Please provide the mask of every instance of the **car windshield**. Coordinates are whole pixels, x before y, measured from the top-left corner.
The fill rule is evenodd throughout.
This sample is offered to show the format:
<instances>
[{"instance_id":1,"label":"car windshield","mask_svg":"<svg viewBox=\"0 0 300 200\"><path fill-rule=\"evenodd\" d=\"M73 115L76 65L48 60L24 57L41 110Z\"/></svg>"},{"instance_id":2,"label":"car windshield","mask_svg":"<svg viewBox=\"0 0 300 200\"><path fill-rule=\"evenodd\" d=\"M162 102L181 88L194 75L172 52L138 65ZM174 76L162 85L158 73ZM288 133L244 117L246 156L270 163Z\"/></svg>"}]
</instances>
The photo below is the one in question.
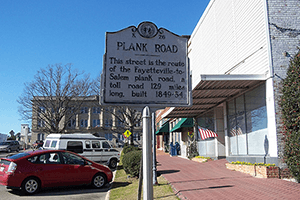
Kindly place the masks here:
<instances>
[{"instance_id":1,"label":"car windshield","mask_svg":"<svg viewBox=\"0 0 300 200\"><path fill-rule=\"evenodd\" d=\"M6 158L12 159L16 159L30 155L31 154L25 153L20 153L10 156L9 156Z\"/></svg>"},{"instance_id":2,"label":"car windshield","mask_svg":"<svg viewBox=\"0 0 300 200\"><path fill-rule=\"evenodd\" d=\"M1 142L0 145L9 145L11 143L9 142Z\"/></svg>"}]
</instances>

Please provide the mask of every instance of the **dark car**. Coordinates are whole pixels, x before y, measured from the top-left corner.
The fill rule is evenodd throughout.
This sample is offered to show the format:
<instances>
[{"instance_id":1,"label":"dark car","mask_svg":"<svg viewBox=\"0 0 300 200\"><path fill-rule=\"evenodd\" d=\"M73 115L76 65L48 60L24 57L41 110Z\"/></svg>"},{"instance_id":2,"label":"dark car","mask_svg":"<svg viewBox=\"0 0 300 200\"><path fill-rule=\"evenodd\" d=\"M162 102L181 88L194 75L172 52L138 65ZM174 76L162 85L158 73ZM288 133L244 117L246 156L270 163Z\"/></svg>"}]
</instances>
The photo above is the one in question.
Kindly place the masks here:
<instances>
[{"instance_id":1,"label":"dark car","mask_svg":"<svg viewBox=\"0 0 300 200\"><path fill-rule=\"evenodd\" d=\"M0 151L4 151L9 153L13 151L15 151L19 152L20 148L20 145L18 141L11 140L11 141L0 142Z\"/></svg>"},{"instance_id":2,"label":"dark car","mask_svg":"<svg viewBox=\"0 0 300 200\"><path fill-rule=\"evenodd\" d=\"M89 160L75 153L62 150L37 150L35 151L30 151L16 154L6 158L1 158L0 163L0 184L5 186L9 189L19 189L26 194L33 194L39 191L39 189L47 187L67 186L74 185L91 185L95 188L102 188L107 183L111 182L113 177L112 172L108 167L102 165Z\"/></svg>"}]
</instances>

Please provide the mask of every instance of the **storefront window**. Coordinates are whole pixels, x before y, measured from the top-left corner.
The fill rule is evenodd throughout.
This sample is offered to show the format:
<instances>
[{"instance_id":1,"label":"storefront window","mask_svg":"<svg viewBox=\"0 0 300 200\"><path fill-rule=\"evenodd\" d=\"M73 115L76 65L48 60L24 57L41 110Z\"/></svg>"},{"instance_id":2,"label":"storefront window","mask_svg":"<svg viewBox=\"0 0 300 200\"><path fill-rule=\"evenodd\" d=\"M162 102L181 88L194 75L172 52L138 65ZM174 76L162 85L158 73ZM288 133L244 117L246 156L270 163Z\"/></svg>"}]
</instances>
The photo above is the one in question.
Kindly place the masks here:
<instances>
[{"instance_id":1,"label":"storefront window","mask_svg":"<svg viewBox=\"0 0 300 200\"><path fill-rule=\"evenodd\" d=\"M248 133L262 129L267 128L267 120L266 103L266 99L265 88L263 84L256 89L250 92L245 94L246 99L246 103L247 123L247 133Z\"/></svg>"},{"instance_id":2,"label":"storefront window","mask_svg":"<svg viewBox=\"0 0 300 200\"><path fill-rule=\"evenodd\" d=\"M263 147L265 135L267 134L267 121L265 89L265 85L263 84L251 91L246 93L243 95L228 102L227 103L228 125L228 135L230 138L230 147L231 155L263 155L264 153Z\"/></svg>"}]
</instances>

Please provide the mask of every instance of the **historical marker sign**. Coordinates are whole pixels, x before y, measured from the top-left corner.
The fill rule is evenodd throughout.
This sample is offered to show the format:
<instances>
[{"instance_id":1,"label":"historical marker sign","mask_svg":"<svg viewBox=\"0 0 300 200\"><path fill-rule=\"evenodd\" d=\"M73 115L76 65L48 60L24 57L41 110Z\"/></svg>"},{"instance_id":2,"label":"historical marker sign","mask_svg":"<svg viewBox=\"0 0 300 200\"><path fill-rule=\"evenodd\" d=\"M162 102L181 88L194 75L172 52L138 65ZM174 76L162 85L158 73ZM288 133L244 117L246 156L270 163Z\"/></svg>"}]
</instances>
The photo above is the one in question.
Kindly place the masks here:
<instances>
[{"instance_id":1,"label":"historical marker sign","mask_svg":"<svg viewBox=\"0 0 300 200\"><path fill-rule=\"evenodd\" d=\"M189 106L191 103L190 99L189 68L187 54L187 44L188 38L179 36L163 28L157 29L156 25L150 22L142 22L137 28L133 26L124 29L117 32L106 32L106 48L105 59L102 77L102 91L101 104L116 105L139 104L151 106Z\"/></svg>"}]
</instances>

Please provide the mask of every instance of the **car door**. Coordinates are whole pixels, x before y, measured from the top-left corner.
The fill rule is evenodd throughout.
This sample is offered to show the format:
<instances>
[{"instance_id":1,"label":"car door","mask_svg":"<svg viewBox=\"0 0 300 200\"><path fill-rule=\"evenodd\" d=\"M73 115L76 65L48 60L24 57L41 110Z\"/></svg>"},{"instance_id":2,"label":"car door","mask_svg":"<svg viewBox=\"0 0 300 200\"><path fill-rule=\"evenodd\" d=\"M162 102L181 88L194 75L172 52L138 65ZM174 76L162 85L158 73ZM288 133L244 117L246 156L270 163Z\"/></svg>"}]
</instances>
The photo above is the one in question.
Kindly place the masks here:
<instances>
[{"instance_id":1,"label":"car door","mask_svg":"<svg viewBox=\"0 0 300 200\"><path fill-rule=\"evenodd\" d=\"M93 148L92 156L92 160L95 162L101 162L102 158L102 154L103 150L101 147L100 141L98 140L93 140L92 143L92 150Z\"/></svg>"},{"instance_id":2,"label":"car door","mask_svg":"<svg viewBox=\"0 0 300 200\"><path fill-rule=\"evenodd\" d=\"M46 154L42 154L28 160L34 165L36 176L37 176L41 179L42 183L45 187L52 187L69 185L70 183L66 177L65 171L64 170L64 166L58 154L59 153L44 153Z\"/></svg>"},{"instance_id":3,"label":"car door","mask_svg":"<svg viewBox=\"0 0 300 200\"><path fill-rule=\"evenodd\" d=\"M67 152L61 152L61 155L64 162L66 173L66 178L71 181L71 184L74 185L85 184L89 184L92 180L93 177L96 172L95 169L91 168L91 166L87 164L85 160L81 157L71 153Z\"/></svg>"},{"instance_id":4,"label":"car door","mask_svg":"<svg viewBox=\"0 0 300 200\"><path fill-rule=\"evenodd\" d=\"M103 149L102 153L101 162L107 162L112 155L112 152L110 152L111 147L109 143L106 141L102 141L102 151Z\"/></svg>"},{"instance_id":5,"label":"car door","mask_svg":"<svg viewBox=\"0 0 300 200\"><path fill-rule=\"evenodd\" d=\"M83 153L80 155L88 159L93 160L93 149L91 145L91 141L87 140L85 140L84 143L85 143L85 147L83 149Z\"/></svg>"}]
</instances>

